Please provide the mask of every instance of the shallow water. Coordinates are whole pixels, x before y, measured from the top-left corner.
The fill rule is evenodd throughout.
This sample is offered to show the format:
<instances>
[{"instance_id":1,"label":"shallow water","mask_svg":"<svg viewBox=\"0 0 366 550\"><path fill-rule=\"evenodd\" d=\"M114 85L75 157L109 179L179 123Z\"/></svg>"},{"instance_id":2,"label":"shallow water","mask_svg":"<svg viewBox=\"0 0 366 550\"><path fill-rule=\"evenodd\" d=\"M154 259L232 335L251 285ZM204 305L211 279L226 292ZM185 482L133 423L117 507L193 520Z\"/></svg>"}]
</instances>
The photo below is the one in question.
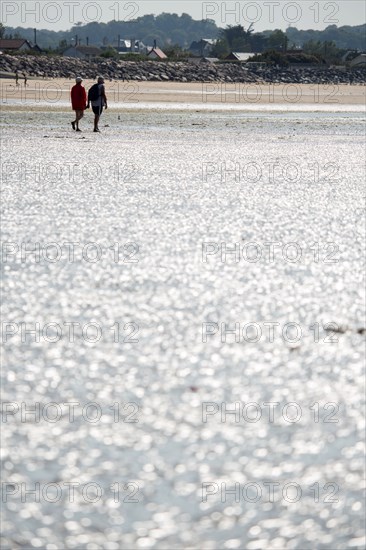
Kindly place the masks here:
<instances>
[{"instance_id":1,"label":"shallow water","mask_svg":"<svg viewBox=\"0 0 366 550\"><path fill-rule=\"evenodd\" d=\"M249 103L238 99L237 103L232 103L229 99L225 100L225 93L220 100L204 102L202 99L202 91L192 91L184 93L188 96L194 94L201 97L200 101L179 102L151 101L144 101L131 99L125 102L114 102L109 111L127 112L130 111L171 111L175 112L180 111L189 112L193 110L215 112L219 111L230 112L234 112L237 114L245 113L249 116L253 113L257 114L259 109L258 102ZM309 100L309 103L303 103L285 102L278 97L279 103L264 103L260 105L260 110L261 114L266 113L270 114L281 113L303 113L315 115L315 113L330 113L334 116L339 115L340 105L337 103L326 103L316 102ZM66 100L58 100L54 102L40 99L34 100L30 99L20 100L22 99L5 98L4 105L13 108L17 107L21 109L27 108L30 110L37 109L52 110L54 109L66 111L70 108L70 103ZM341 107L342 113L363 114L365 110L363 106L358 104L346 104ZM164 90L164 95L174 94L174 90ZM154 94L158 94L159 90L154 90ZM142 98L144 93L140 92ZM146 96L150 93L146 91Z\"/></svg>"},{"instance_id":2,"label":"shallow water","mask_svg":"<svg viewBox=\"0 0 366 550\"><path fill-rule=\"evenodd\" d=\"M364 428L364 196L365 160L363 116L356 112L317 113L217 112L182 112L143 110L103 114L100 136L92 133L90 113L81 123L83 134L73 133L67 113L2 113L3 251L4 322L3 401L10 402L2 428L4 501L3 548L65 548L106 549L135 548L358 549L364 548L362 485ZM24 413L40 402L40 419ZM22 499L38 481L41 492ZM65 404L75 402L73 423ZM67 483L78 484L72 499ZM297 488L295 494L285 488L288 483ZM225 325L237 333L224 335ZM25 247L40 251L27 256ZM82 406L96 403L82 414ZM25 333L35 327L36 336ZM69 338L73 321L75 336ZM237 416L225 412L236 408Z\"/></svg>"}]
</instances>

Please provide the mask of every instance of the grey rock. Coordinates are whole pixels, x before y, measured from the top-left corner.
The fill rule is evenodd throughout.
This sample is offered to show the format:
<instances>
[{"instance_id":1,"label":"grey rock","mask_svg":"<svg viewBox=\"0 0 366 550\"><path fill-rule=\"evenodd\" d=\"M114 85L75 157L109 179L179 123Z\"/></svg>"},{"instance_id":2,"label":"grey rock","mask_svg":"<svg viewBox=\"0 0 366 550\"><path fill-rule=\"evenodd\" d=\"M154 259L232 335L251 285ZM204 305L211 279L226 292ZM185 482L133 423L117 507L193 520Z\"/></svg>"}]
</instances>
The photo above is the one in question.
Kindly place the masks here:
<instances>
[{"instance_id":1,"label":"grey rock","mask_svg":"<svg viewBox=\"0 0 366 550\"><path fill-rule=\"evenodd\" d=\"M68 58L40 56L35 57L27 56L4 55L0 56L0 72L14 74L15 70L37 77L60 78L73 78L77 74L82 74L87 78L93 79L99 74L103 74L107 79L112 80L116 79L142 81L216 82L240 82L314 84L366 84L366 69L349 69L343 70L318 67L310 68L293 67L289 68L263 67L247 67L234 63L220 63L214 66L208 66L202 63L194 64L190 62L166 62L162 63L154 61L134 61L97 59L89 61Z\"/></svg>"}]
</instances>

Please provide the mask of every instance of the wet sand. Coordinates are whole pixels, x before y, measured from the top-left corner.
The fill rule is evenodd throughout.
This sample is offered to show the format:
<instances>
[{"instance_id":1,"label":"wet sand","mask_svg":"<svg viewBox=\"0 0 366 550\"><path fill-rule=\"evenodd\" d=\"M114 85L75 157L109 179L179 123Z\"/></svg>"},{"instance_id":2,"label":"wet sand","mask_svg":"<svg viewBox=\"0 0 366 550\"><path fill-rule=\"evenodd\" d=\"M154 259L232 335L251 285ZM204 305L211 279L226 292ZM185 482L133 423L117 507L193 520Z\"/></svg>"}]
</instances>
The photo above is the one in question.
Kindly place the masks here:
<instances>
[{"instance_id":1,"label":"wet sand","mask_svg":"<svg viewBox=\"0 0 366 550\"><path fill-rule=\"evenodd\" d=\"M3 465L3 547L18 550L26 548L102 550L135 549L304 549L362 550L365 546L362 490L364 425L364 215L365 148L362 104L349 104L365 89L342 86L344 104L240 103L203 103L200 84L136 83L135 104L113 98L110 82L106 83L112 111L102 115L100 135L92 133L92 113L86 114L80 135L72 131L68 81L31 81L27 93L51 91L60 82L60 100L21 102L21 90L8 97L1 121L2 151L3 302L4 335L2 397L8 408L2 427Z\"/></svg>"}]
</instances>

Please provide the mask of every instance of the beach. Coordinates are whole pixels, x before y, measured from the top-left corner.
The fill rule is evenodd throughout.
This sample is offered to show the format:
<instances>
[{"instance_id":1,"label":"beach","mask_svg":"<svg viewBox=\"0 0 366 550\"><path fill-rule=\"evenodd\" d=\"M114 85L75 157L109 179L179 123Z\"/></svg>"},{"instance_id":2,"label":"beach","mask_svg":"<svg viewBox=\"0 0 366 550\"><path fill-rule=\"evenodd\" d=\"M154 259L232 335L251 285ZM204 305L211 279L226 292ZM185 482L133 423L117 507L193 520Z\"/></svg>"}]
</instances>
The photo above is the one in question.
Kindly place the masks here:
<instances>
[{"instance_id":1,"label":"beach","mask_svg":"<svg viewBox=\"0 0 366 550\"><path fill-rule=\"evenodd\" d=\"M321 84L229 83L215 82L199 83L116 81L106 81L106 88L110 109L137 109L143 104L162 105L173 104L173 108L192 104L202 106L202 109L207 109L213 104L215 108L256 109L257 105L266 105L270 108L280 105L288 106L290 110L302 105L310 105L314 110L332 107L336 110L338 106L355 106L364 107L366 98L366 86L337 84ZM0 79L1 108L41 110L45 109L56 110L66 110L70 105L70 91L75 82L67 79L29 79L26 89L21 79L18 89L13 81L6 79ZM88 80L83 83L87 90L91 87L94 81Z\"/></svg>"},{"instance_id":2,"label":"beach","mask_svg":"<svg viewBox=\"0 0 366 550\"><path fill-rule=\"evenodd\" d=\"M114 550L121 548L289 550L360 550L365 547L362 484L364 464L364 201L365 197L364 88L356 85L317 90L302 85L299 101L287 101L297 90L275 88L255 102L253 90L205 88L200 84L148 83L105 83L110 108L101 117L101 134L92 134L92 114L88 111L81 123L82 134L71 131L70 81L30 81L26 96L1 80L2 181L3 361L2 399L6 406L2 434L3 456L3 548Z\"/></svg>"}]
</instances>

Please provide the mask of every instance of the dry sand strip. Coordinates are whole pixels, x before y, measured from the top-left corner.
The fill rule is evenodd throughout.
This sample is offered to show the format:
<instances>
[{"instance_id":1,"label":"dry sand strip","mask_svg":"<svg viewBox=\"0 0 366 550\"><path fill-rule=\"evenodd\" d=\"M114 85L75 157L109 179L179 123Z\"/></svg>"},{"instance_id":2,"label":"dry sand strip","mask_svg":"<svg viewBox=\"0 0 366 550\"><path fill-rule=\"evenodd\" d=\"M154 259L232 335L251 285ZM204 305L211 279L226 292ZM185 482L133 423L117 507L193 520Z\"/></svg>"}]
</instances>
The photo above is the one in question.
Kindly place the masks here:
<instances>
[{"instance_id":1,"label":"dry sand strip","mask_svg":"<svg viewBox=\"0 0 366 550\"><path fill-rule=\"evenodd\" d=\"M236 108L259 105L288 105L291 111L291 105L305 104L316 106L356 105L366 106L366 87L358 85L316 84L228 83L198 83L111 81L105 84L110 108L119 110L138 109L139 104L164 104L200 105L205 108L212 104L216 110L229 105L236 105ZM0 79L0 97L2 109L34 111L39 110L60 110L65 111L70 109L70 91L75 81L67 79L31 79L25 88L22 80L17 88L15 82L8 79ZM95 82L88 80L83 82L87 90Z\"/></svg>"}]
</instances>

